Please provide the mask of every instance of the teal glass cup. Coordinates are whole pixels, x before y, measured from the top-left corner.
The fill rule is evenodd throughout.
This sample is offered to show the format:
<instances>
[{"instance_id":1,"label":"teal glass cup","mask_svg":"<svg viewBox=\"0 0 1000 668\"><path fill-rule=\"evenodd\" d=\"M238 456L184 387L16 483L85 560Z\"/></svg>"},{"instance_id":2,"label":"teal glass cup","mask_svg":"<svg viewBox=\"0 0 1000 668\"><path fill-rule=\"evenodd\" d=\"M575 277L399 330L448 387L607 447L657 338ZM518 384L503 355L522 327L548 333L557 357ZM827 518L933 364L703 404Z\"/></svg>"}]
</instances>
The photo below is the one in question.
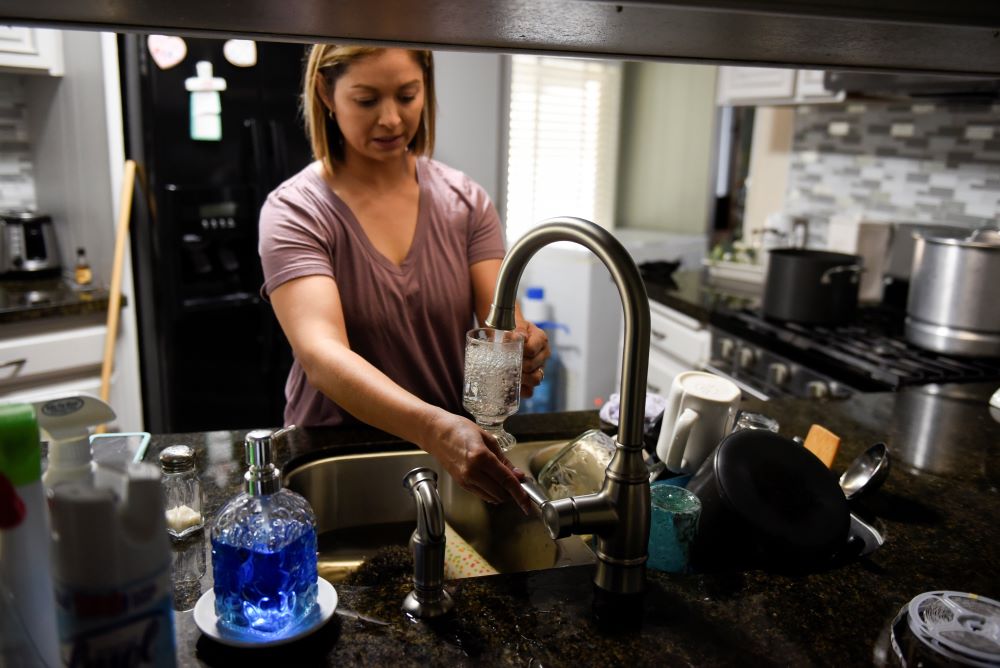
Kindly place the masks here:
<instances>
[{"instance_id":1,"label":"teal glass cup","mask_svg":"<svg viewBox=\"0 0 1000 668\"><path fill-rule=\"evenodd\" d=\"M647 565L651 569L673 573L684 573L689 571L690 549L696 537L701 510L701 502L693 492L675 485L658 482L650 486L651 508L651 522L648 548L649 554Z\"/></svg>"}]
</instances>

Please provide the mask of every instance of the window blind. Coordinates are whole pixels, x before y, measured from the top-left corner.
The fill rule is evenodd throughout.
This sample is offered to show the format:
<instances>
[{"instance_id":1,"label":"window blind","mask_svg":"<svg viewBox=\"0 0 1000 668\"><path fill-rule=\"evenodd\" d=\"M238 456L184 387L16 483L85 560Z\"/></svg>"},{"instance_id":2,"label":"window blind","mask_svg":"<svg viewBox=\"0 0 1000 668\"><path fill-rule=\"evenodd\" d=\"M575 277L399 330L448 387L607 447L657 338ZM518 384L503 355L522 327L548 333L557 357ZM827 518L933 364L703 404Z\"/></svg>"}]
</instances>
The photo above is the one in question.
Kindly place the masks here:
<instances>
[{"instance_id":1,"label":"window blind","mask_svg":"<svg viewBox=\"0 0 1000 668\"><path fill-rule=\"evenodd\" d=\"M508 139L506 222L508 244L513 242L544 219L557 215L579 216L610 229L613 225L618 146L621 87L621 64L617 62L557 57L518 55L512 57Z\"/></svg>"}]
</instances>

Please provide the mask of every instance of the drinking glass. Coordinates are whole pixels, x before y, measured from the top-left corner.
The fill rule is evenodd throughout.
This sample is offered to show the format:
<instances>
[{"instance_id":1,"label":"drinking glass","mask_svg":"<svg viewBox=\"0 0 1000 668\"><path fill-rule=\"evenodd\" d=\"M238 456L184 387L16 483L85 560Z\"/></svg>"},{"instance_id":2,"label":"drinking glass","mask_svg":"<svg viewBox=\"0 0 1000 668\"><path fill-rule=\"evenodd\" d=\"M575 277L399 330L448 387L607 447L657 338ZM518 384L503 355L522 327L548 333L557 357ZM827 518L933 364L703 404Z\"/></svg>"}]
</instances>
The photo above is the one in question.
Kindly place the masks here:
<instances>
[{"instance_id":1,"label":"drinking glass","mask_svg":"<svg viewBox=\"0 0 1000 668\"><path fill-rule=\"evenodd\" d=\"M512 331L484 327L470 330L466 335L465 360L463 392L463 406L475 419L478 425L495 437L503 450L508 450L516 443L516 439L503 429L503 423L508 416L516 412L519 406L520 386L523 355L523 337Z\"/></svg>"}]
</instances>

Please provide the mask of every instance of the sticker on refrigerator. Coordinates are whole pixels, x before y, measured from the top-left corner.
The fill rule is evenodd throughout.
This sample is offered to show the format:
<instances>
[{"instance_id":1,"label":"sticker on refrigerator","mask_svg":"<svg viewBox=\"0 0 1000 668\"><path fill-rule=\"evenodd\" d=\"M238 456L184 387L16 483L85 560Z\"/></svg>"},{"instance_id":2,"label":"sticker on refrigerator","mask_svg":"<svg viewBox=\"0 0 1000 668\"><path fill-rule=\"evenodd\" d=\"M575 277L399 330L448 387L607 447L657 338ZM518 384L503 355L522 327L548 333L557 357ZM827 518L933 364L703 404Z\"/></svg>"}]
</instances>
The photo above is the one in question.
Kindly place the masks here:
<instances>
[{"instance_id":1,"label":"sticker on refrigerator","mask_svg":"<svg viewBox=\"0 0 1000 668\"><path fill-rule=\"evenodd\" d=\"M256 65L257 61L257 53L256 44L253 40L231 39L225 42L223 46L223 52L226 59L230 64L239 67L252 67Z\"/></svg>"},{"instance_id":2,"label":"sticker on refrigerator","mask_svg":"<svg viewBox=\"0 0 1000 668\"><path fill-rule=\"evenodd\" d=\"M226 82L224 78L214 76L212 63L208 61L199 61L196 65L197 76L185 79L185 89L190 92L190 139L201 141L221 141L222 137L221 108L221 99L220 92L226 90Z\"/></svg>"},{"instance_id":3,"label":"sticker on refrigerator","mask_svg":"<svg viewBox=\"0 0 1000 668\"><path fill-rule=\"evenodd\" d=\"M186 43L181 37L164 35L150 35L147 39L147 46L154 62L160 69L165 70L172 68L183 61L187 53Z\"/></svg>"}]
</instances>

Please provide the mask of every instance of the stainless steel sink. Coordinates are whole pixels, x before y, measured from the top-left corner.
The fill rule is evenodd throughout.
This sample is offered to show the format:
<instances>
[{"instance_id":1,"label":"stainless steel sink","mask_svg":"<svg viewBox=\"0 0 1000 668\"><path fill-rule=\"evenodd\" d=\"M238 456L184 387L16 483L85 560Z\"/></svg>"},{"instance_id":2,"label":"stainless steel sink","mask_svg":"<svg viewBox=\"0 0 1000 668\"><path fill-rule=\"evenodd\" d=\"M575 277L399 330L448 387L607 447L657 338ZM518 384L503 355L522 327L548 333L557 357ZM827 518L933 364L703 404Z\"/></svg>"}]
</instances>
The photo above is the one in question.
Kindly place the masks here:
<instances>
[{"instance_id":1,"label":"stainless steel sink","mask_svg":"<svg viewBox=\"0 0 1000 668\"><path fill-rule=\"evenodd\" d=\"M432 456L420 451L403 451L335 456L311 462L285 472L285 485L308 499L316 514L319 537L319 568L321 577L337 583L381 547L392 545L406 546L416 523L415 503L402 483L405 473L418 466L430 467L440 475L438 484L447 523L501 573L535 570L594 562L594 555L579 536L552 541L538 517L524 515L512 502L495 506L483 502L457 485ZM518 443L507 455L522 470L536 472L566 441Z\"/></svg>"}]
</instances>

